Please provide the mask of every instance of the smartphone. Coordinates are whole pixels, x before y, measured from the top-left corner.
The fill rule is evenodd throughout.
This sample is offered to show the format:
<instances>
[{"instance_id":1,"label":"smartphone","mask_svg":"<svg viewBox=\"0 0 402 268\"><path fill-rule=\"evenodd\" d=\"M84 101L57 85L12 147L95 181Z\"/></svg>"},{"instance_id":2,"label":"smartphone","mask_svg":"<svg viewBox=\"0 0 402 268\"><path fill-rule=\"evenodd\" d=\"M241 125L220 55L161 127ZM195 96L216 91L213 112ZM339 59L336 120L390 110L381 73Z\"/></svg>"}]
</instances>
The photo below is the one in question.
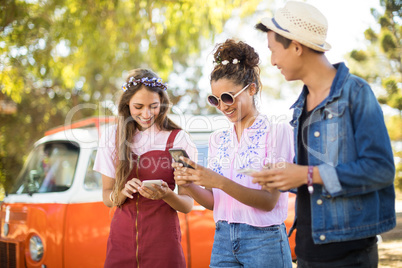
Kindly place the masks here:
<instances>
[{"instance_id":1,"label":"smartphone","mask_svg":"<svg viewBox=\"0 0 402 268\"><path fill-rule=\"evenodd\" d=\"M255 172L259 172L261 170L251 169L237 169L237 172L241 174L248 175L249 175Z\"/></svg>"},{"instance_id":2,"label":"smartphone","mask_svg":"<svg viewBox=\"0 0 402 268\"><path fill-rule=\"evenodd\" d=\"M162 180L146 180L142 181L142 186L145 186L155 191L157 190L153 187L152 188L152 184L158 185L161 186L162 184Z\"/></svg>"},{"instance_id":3,"label":"smartphone","mask_svg":"<svg viewBox=\"0 0 402 268\"><path fill-rule=\"evenodd\" d=\"M184 167L190 168L194 169L195 168L190 165L189 165L181 160L180 161L180 156L185 156L183 157L189 158L189 157L185 150L181 148L171 148L170 150L169 148L169 153L170 153L172 157L175 161L176 162L183 164Z\"/></svg>"}]
</instances>

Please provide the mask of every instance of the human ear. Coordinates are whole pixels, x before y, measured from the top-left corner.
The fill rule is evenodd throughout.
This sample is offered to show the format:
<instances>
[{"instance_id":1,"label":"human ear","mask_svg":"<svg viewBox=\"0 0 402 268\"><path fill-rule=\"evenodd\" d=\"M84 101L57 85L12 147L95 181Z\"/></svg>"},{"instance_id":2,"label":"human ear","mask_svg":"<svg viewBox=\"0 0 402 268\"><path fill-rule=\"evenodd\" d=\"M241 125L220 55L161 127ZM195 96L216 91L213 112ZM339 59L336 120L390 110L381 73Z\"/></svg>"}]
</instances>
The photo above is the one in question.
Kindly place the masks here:
<instances>
[{"instance_id":1,"label":"human ear","mask_svg":"<svg viewBox=\"0 0 402 268\"><path fill-rule=\"evenodd\" d=\"M298 42L293 40L292 43L293 48L296 53L296 54L300 56L303 52L303 46Z\"/></svg>"},{"instance_id":2,"label":"human ear","mask_svg":"<svg viewBox=\"0 0 402 268\"><path fill-rule=\"evenodd\" d=\"M257 87L255 83L251 83L249 87L249 94L250 96L254 96L257 92Z\"/></svg>"}]
</instances>

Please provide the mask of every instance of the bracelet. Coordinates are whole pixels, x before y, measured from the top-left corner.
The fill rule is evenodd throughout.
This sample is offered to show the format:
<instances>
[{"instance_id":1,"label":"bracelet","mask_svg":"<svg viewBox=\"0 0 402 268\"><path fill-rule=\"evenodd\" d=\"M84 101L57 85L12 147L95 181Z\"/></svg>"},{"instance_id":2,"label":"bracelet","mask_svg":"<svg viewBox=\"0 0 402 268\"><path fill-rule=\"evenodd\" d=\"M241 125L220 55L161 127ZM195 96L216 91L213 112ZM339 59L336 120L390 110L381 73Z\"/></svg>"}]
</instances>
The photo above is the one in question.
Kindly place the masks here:
<instances>
[{"instance_id":1,"label":"bracelet","mask_svg":"<svg viewBox=\"0 0 402 268\"><path fill-rule=\"evenodd\" d=\"M308 166L307 182L308 190L310 194L313 194L314 190L313 185L313 168L315 167L311 166Z\"/></svg>"},{"instance_id":2,"label":"bracelet","mask_svg":"<svg viewBox=\"0 0 402 268\"><path fill-rule=\"evenodd\" d=\"M112 190L109 196L110 201L113 203L112 196L113 191Z\"/></svg>"}]
</instances>

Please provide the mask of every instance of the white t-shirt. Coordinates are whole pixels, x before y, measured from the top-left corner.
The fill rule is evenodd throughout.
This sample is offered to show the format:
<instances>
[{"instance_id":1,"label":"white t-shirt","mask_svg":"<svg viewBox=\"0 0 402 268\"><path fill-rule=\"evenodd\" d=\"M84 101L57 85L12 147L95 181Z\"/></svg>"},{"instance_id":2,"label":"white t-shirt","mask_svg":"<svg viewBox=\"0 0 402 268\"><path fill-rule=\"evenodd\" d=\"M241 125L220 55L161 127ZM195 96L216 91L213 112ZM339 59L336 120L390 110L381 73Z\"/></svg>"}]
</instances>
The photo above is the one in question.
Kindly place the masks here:
<instances>
[{"instance_id":1,"label":"white t-shirt","mask_svg":"<svg viewBox=\"0 0 402 268\"><path fill-rule=\"evenodd\" d=\"M116 134L117 125L113 125L105 130L100 139L97 153L93 169L102 174L111 178L115 178L115 167L114 162ZM171 131L161 131L154 125L144 131L137 131L130 145L131 151L137 155L142 155L150 151L159 150L165 150L167 141ZM191 160L197 162L197 149L187 132L181 130L174 139L173 147L181 147L187 152Z\"/></svg>"}]
</instances>

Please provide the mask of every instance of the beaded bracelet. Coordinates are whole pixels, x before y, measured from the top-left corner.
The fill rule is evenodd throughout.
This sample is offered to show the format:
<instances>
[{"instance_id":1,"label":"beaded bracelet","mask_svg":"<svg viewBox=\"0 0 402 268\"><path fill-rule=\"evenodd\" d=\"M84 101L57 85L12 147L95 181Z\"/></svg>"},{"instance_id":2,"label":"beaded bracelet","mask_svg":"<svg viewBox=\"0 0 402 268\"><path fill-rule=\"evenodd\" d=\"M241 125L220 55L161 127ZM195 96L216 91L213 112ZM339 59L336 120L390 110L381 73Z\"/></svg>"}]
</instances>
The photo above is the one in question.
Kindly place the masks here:
<instances>
[{"instance_id":1,"label":"beaded bracelet","mask_svg":"<svg viewBox=\"0 0 402 268\"><path fill-rule=\"evenodd\" d=\"M307 182L308 190L310 194L313 194L314 190L313 185L313 166L308 166Z\"/></svg>"}]
</instances>

